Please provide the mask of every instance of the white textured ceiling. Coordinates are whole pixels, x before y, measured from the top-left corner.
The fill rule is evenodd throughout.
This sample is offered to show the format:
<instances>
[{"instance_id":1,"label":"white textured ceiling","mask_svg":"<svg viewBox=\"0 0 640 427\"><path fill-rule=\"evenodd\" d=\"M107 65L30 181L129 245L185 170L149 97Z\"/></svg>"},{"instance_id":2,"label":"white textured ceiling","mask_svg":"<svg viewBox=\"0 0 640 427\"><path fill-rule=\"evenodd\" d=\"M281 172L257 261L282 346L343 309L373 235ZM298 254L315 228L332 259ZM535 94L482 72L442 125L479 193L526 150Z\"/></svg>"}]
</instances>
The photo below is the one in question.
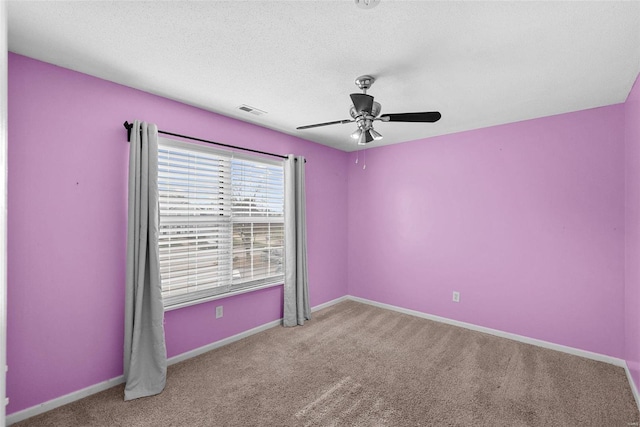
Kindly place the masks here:
<instances>
[{"instance_id":1,"label":"white textured ceiling","mask_svg":"<svg viewBox=\"0 0 640 427\"><path fill-rule=\"evenodd\" d=\"M358 75L371 74L378 79L369 91L382 106L382 114L437 110L443 114L438 123L376 123L375 127L385 138L368 146L376 146L624 102L640 69L640 2L524 2L447 2L383 0L371 10L358 9L352 0L333 1L165 1L143 2L79 1L8 1L8 42L11 51L344 150L352 151L358 148L349 135L355 128L354 123L297 131L297 126L349 118L350 93L359 92L353 82ZM243 103L268 112L260 117L236 109Z\"/></svg>"}]
</instances>

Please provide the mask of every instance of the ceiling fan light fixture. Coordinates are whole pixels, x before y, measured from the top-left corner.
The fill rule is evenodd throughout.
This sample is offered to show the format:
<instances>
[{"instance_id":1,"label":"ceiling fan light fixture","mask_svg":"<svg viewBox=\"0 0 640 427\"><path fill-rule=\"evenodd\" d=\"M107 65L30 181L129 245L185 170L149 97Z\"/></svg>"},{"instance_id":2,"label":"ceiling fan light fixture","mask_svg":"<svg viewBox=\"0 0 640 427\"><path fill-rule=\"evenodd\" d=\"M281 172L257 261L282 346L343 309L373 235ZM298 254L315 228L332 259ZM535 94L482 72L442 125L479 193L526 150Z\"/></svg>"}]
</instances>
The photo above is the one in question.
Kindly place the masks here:
<instances>
[{"instance_id":1,"label":"ceiling fan light fixture","mask_svg":"<svg viewBox=\"0 0 640 427\"><path fill-rule=\"evenodd\" d=\"M362 131L363 130L359 128L351 134L351 138L355 139L359 139L363 133Z\"/></svg>"},{"instance_id":2,"label":"ceiling fan light fixture","mask_svg":"<svg viewBox=\"0 0 640 427\"><path fill-rule=\"evenodd\" d=\"M360 145L366 145L367 141L366 140L366 132L363 132L361 131L357 144Z\"/></svg>"},{"instance_id":3,"label":"ceiling fan light fixture","mask_svg":"<svg viewBox=\"0 0 640 427\"><path fill-rule=\"evenodd\" d=\"M374 140L380 140L384 137L383 136L372 128L369 131L370 134Z\"/></svg>"}]
</instances>

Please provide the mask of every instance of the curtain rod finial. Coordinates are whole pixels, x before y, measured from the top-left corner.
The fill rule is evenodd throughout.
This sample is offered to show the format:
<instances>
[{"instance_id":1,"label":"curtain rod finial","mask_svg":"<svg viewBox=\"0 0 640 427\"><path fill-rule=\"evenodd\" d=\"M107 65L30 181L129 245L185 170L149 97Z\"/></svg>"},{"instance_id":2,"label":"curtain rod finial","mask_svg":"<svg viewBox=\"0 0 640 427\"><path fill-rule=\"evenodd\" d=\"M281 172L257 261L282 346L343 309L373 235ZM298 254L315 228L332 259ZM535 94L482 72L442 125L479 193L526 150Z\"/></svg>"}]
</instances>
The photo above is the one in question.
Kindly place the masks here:
<instances>
[{"instance_id":1,"label":"curtain rod finial","mask_svg":"<svg viewBox=\"0 0 640 427\"><path fill-rule=\"evenodd\" d=\"M128 121L125 121L123 125L127 130L127 141L131 142L130 141L131 131L133 127L133 123L129 123Z\"/></svg>"}]
</instances>

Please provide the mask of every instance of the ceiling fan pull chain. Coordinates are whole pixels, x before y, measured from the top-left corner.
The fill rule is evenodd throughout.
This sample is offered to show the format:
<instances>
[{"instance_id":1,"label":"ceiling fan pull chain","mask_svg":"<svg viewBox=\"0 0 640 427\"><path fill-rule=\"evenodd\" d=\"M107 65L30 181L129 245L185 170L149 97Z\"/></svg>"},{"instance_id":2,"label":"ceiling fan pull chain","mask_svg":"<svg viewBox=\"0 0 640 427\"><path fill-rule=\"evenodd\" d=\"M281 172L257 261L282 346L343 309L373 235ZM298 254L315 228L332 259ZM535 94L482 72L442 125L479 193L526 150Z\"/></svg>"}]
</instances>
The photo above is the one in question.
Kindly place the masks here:
<instances>
[{"instance_id":1,"label":"ceiling fan pull chain","mask_svg":"<svg viewBox=\"0 0 640 427\"><path fill-rule=\"evenodd\" d=\"M366 168L366 150L364 150L363 153L363 170L367 169Z\"/></svg>"},{"instance_id":2,"label":"ceiling fan pull chain","mask_svg":"<svg viewBox=\"0 0 640 427\"><path fill-rule=\"evenodd\" d=\"M355 162L355 164L358 164L359 156L359 149L357 152L357 156Z\"/></svg>"}]
</instances>

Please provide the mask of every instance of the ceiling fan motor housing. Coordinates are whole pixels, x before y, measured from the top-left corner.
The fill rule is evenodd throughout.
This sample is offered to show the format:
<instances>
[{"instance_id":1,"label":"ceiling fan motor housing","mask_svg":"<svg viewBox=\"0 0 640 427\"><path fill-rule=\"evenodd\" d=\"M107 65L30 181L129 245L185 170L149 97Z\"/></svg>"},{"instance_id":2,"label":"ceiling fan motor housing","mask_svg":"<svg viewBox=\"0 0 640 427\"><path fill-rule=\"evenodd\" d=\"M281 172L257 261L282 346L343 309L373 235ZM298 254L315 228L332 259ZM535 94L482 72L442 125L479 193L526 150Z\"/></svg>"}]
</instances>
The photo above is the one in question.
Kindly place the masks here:
<instances>
[{"instance_id":1,"label":"ceiling fan motor housing","mask_svg":"<svg viewBox=\"0 0 640 427\"><path fill-rule=\"evenodd\" d=\"M353 119L358 120L359 117L368 117L373 120L380 114L381 110L381 104L377 102L373 102L372 107L370 112L364 111L358 112L353 104L350 108L350 114Z\"/></svg>"}]
</instances>

